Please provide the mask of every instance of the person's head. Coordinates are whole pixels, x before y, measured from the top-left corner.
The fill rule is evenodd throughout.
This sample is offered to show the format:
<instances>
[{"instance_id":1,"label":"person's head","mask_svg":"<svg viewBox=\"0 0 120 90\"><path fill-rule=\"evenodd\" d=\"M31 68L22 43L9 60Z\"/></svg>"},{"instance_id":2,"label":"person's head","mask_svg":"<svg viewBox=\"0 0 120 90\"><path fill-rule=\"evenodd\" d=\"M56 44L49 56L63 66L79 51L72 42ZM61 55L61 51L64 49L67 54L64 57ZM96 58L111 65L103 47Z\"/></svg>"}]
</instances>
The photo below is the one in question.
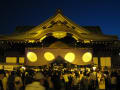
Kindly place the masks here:
<instances>
[{"instance_id":1,"label":"person's head","mask_svg":"<svg viewBox=\"0 0 120 90\"><path fill-rule=\"evenodd\" d=\"M19 77L15 77L15 80L14 81L16 85L19 85L20 83Z\"/></svg>"},{"instance_id":2,"label":"person's head","mask_svg":"<svg viewBox=\"0 0 120 90\"><path fill-rule=\"evenodd\" d=\"M34 80L37 81L39 81L43 86L45 78L43 74L41 72L37 72L34 76Z\"/></svg>"},{"instance_id":3,"label":"person's head","mask_svg":"<svg viewBox=\"0 0 120 90\"><path fill-rule=\"evenodd\" d=\"M4 70L0 70L0 80L2 80L3 79L5 75L5 71Z\"/></svg>"}]
</instances>

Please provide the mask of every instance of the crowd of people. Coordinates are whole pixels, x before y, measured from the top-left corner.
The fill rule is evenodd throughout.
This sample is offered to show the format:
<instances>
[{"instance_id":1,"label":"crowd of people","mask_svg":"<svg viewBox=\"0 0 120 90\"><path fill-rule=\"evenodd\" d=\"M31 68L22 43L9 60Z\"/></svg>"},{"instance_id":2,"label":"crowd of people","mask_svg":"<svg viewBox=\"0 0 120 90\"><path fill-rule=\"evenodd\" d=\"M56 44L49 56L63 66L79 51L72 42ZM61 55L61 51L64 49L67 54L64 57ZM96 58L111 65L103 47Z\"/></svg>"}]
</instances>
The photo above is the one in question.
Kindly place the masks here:
<instances>
[{"instance_id":1,"label":"crowd of people","mask_svg":"<svg viewBox=\"0 0 120 90\"><path fill-rule=\"evenodd\" d=\"M54 70L48 69L50 70L43 69L45 70L36 71L29 69L27 69L23 71L18 70L14 71L8 71L0 70L0 90L119 90L120 78L120 74L119 70L113 71L102 71L98 70L94 71L95 70L87 71L88 70L83 71L79 70L67 70L67 69L63 71L61 70Z\"/></svg>"}]
</instances>

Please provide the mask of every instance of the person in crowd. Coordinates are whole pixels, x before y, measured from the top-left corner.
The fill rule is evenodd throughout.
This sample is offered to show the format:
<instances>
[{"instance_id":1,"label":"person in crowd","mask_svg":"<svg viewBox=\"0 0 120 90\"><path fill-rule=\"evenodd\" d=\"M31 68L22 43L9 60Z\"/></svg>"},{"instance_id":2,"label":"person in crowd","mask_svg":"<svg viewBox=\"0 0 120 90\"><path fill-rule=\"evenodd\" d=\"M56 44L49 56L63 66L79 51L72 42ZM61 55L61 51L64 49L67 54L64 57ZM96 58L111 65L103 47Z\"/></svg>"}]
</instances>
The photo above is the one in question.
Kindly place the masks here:
<instances>
[{"instance_id":1,"label":"person in crowd","mask_svg":"<svg viewBox=\"0 0 120 90\"><path fill-rule=\"evenodd\" d=\"M26 85L25 90L45 90L44 83L45 78L43 74L39 72L37 72L34 77L34 81L30 84Z\"/></svg>"},{"instance_id":2,"label":"person in crowd","mask_svg":"<svg viewBox=\"0 0 120 90\"><path fill-rule=\"evenodd\" d=\"M96 85L97 75L97 73L92 71L91 70L90 77L91 86L90 86L92 90L95 90L96 89Z\"/></svg>"},{"instance_id":3,"label":"person in crowd","mask_svg":"<svg viewBox=\"0 0 120 90\"><path fill-rule=\"evenodd\" d=\"M29 84L33 82L33 78L34 74L33 76L31 72L25 72L25 80L24 81L25 85Z\"/></svg>"},{"instance_id":4,"label":"person in crowd","mask_svg":"<svg viewBox=\"0 0 120 90\"><path fill-rule=\"evenodd\" d=\"M34 81L30 84L26 85L25 90L54 90L54 88L53 84L51 80L51 77L48 77L47 80L41 72L37 72L34 77ZM48 83L48 87L46 87L46 83ZM45 82L46 81L48 82Z\"/></svg>"},{"instance_id":5,"label":"person in crowd","mask_svg":"<svg viewBox=\"0 0 120 90\"><path fill-rule=\"evenodd\" d=\"M0 90L7 90L7 78L5 74L5 71L4 70L0 70Z\"/></svg>"},{"instance_id":6,"label":"person in crowd","mask_svg":"<svg viewBox=\"0 0 120 90\"><path fill-rule=\"evenodd\" d=\"M51 76L47 76L47 78L45 80L44 84L42 85L44 85L46 90L54 90L54 86L52 80L51 81Z\"/></svg>"},{"instance_id":7,"label":"person in crowd","mask_svg":"<svg viewBox=\"0 0 120 90\"><path fill-rule=\"evenodd\" d=\"M80 85L81 89L79 90L88 90L90 82L89 73L88 75L85 71L84 74L80 82L81 86Z\"/></svg>"},{"instance_id":8,"label":"person in crowd","mask_svg":"<svg viewBox=\"0 0 120 90\"><path fill-rule=\"evenodd\" d=\"M62 73L60 76L60 85L61 89L59 90L65 90L65 84L64 79Z\"/></svg>"},{"instance_id":9,"label":"person in crowd","mask_svg":"<svg viewBox=\"0 0 120 90\"><path fill-rule=\"evenodd\" d=\"M17 71L12 71L8 76L7 78L4 70L0 70L0 90L119 90L119 88L120 74L113 72L109 72L103 71L105 72L100 71L96 72L97 71L86 71L74 70L72 71L68 69L63 71L57 70L41 70L41 72L37 72L33 70L29 69L22 74L21 72ZM111 78L110 76L111 74Z\"/></svg>"},{"instance_id":10,"label":"person in crowd","mask_svg":"<svg viewBox=\"0 0 120 90\"><path fill-rule=\"evenodd\" d=\"M118 73L117 78L117 90L119 90L120 88L120 84L119 86L120 82L120 70L118 70L117 73Z\"/></svg>"},{"instance_id":11,"label":"person in crowd","mask_svg":"<svg viewBox=\"0 0 120 90\"><path fill-rule=\"evenodd\" d=\"M33 82L33 76L31 72L25 72L25 76L24 85L25 85L29 84Z\"/></svg>"},{"instance_id":12,"label":"person in crowd","mask_svg":"<svg viewBox=\"0 0 120 90\"><path fill-rule=\"evenodd\" d=\"M14 82L15 90L22 90L23 83L20 75L19 74L15 76Z\"/></svg>"},{"instance_id":13,"label":"person in crowd","mask_svg":"<svg viewBox=\"0 0 120 90\"><path fill-rule=\"evenodd\" d=\"M111 90L116 90L117 86L117 73L116 72L112 72L111 75Z\"/></svg>"},{"instance_id":14,"label":"person in crowd","mask_svg":"<svg viewBox=\"0 0 120 90\"><path fill-rule=\"evenodd\" d=\"M98 79L98 82L99 90L105 90L105 78L103 74L102 73L102 77L101 77L99 81Z\"/></svg>"},{"instance_id":15,"label":"person in crowd","mask_svg":"<svg viewBox=\"0 0 120 90\"><path fill-rule=\"evenodd\" d=\"M80 84L80 77L79 73L75 72L75 75L73 77L73 90L77 90L75 89L79 88Z\"/></svg>"},{"instance_id":16,"label":"person in crowd","mask_svg":"<svg viewBox=\"0 0 120 90\"><path fill-rule=\"evenodd\" d=\"M8 79L7 83L8 87L7 89L10 90L14 90L14 85L15 73L17 72L13 71L12 71L9 76Z\"/></svg>"},{"instance_id":17,"label":"person in crowd","mask_svg":"<svg viewBox=\"0 0 120 90\"><path fill-rule=\"evenodd\" d=\"M110 76L108 71L106 72L105 72L104 76L105 74L105 82L106 90L110 90Z\"/></svg>"},{"instance_id":18,"label":"person in crowd","mask_svg":"<svg viewBox=\"0 0 120 90\"><path fill-rule=\"evenodd\" d=\"M53 77L52 75L52 79L54 86L55 90L60 90L61 89L60 82L60 76L58 72L54 72Z\"/></svg>"},{"instance_id":19,"label":"person in crowd","mask_svg":"<svg viewBox=\"0 0 120 90\"><path fill-rule=\"evenodd\" d=\"M8 83L7 81L8 88L6 89L10 90L14 90L14 81L16 72L14 71L12 71L9 76L8 79Z\"/></svg>"}]
</instances>

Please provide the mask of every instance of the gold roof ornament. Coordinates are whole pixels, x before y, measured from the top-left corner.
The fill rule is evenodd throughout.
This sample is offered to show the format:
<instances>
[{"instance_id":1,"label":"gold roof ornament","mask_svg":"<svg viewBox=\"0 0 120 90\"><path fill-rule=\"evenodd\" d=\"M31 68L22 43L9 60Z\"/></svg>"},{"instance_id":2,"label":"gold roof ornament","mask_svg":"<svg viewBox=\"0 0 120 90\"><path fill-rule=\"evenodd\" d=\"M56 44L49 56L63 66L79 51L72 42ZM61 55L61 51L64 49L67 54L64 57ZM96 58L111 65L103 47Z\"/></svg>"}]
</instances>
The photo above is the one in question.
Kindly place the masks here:
<instances>
[{"instance_id":1,"label":"gold roof ornament","mask_svg":"<svg viewBox=\"0 0 120 90\"><path fill-rule=\"evenodd\" d=\"M57 13L61 13L62 15L62 10L61 9L57 9L56 12Z\"/></svg>"}]
</instances>

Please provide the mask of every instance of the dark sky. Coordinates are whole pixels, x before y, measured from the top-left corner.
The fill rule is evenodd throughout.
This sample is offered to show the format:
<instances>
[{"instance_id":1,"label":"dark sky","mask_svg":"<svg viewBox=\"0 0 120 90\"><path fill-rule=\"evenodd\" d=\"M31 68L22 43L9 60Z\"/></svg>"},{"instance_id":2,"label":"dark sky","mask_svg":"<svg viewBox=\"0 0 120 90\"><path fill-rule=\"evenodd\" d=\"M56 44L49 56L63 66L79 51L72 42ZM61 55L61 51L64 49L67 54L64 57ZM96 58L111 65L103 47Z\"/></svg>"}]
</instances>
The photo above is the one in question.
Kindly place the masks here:
<instances>
[{"instance_id":1,"label":"dark sky","mask_svg":"<svg viewBox=\"0 0 120 90\"><path fill-rule=\"evenodd\" d=\"M29 25L38 25L51 16L56 12L56 9L60 8L62 9L65 16L66 16L76 23L80 25L87 25L96 26L96 25L101 27L102 31L106 34L118 35L120 38L120 0L1 0L0 3L0 34L7 34L12 33L15 29L16 26Z\"/></svg>"}]
</instances>

